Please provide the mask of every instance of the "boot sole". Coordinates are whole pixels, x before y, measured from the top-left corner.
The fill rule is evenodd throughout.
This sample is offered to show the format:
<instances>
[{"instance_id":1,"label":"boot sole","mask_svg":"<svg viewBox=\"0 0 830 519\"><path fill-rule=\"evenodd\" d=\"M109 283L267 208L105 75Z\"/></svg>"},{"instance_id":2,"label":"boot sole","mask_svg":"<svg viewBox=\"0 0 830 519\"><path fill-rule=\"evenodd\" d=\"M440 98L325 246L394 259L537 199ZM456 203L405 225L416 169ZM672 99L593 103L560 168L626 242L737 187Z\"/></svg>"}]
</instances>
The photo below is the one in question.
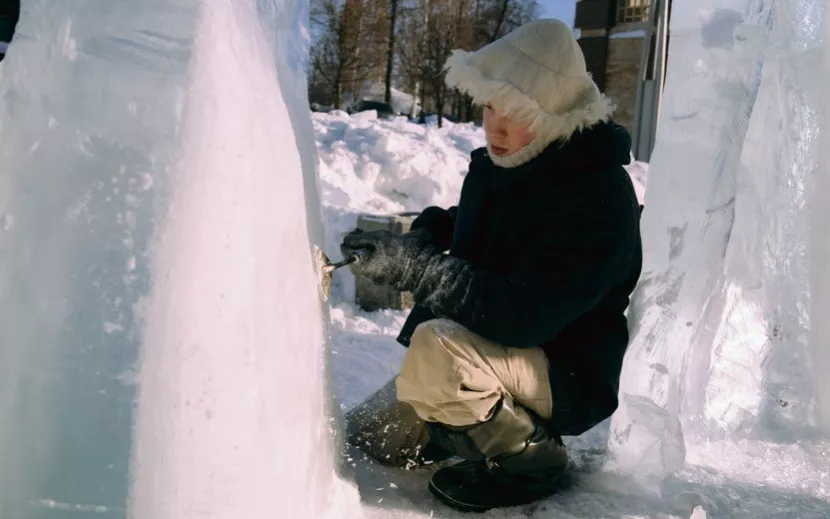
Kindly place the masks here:
<instances>
[{"instance_id":1,"label":"boot sole","mask_svg":"<svg viewBox=\"0 0 830 519\"><path fill-rule=\"evenodd\" d=\"M478 505L459 501L448 495L443 492L430 481L428 487L429 491L440 501L449 507L462 512L471 512L482 513L499 508L506 508L518 506L524 506L553 495L557 492L553 491L547 496L541 497L537 500L526 503L511 504L505 505ZM556 486L563 478L564 474L562 474L552 479L551 484Z\"/></svg>"},{"instance_id":2,"label":"boot sole","mask_svg":"<svg viewBox=\"0 0 830 519\"><path fill-rule=\"evenodd\" d=\"M446 505L460 512L474 512L483 513L498 508L508 508L516 506L524 506L554 495L556 491L552 491L549 495L541 497L539 499L525 503L520 503L501 505L477 505L460 501L444 493L430 481L429 484L429 491L440 501ZM563 478L564 474L558 476L551 481L552 486L558 484Z\"/></svg>"},{"instance_id":3,"label":"boot sole","mask_svg":"<svg viewBox=\"0 0 830 519\"><path fill-rule=\"evenodd\" d=\"M444 493L439 489L430 480L428 487L431 493L441 502L453 509L464 512L474 512L483 513L495 507L480 505L474 505L456 500L450 496Z\"/></svg>"}]
</instances>

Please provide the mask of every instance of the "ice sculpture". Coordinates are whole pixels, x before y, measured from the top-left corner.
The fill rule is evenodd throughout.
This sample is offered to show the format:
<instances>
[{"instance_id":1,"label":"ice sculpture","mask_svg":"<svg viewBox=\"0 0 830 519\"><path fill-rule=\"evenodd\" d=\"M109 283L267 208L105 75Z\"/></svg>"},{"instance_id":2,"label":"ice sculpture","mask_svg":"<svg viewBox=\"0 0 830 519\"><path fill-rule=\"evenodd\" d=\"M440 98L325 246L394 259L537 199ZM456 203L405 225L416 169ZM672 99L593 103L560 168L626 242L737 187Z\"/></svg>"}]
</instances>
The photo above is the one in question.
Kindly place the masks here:
<instances>
[{"instance_id":1,"label":"ice sculpture","mask_svg":"<svg viewBox=\"0 0 830 519\"><path fill-rule=\"evenodd\" d=\"M676 0L673 5L667 82L642 223L645 251L643 278L631 304L632 340L621 381L620 408L613 418L609 446L616 466L658 478L682 466L686 446L702 440L752 438L771 442L793 441L830 432L830 332L827 326L828 307L827 166L820 167L818 138L828 85L823 76L823 3L819 0L770 1L760 0Z\"/></svg>"},{"instance_id":2,"label":"ice sculpture","mask_svg":"<svg viewBox=\"0 0 830 519\"><path fill-rule=\"evenodd\" d=\"M310 243L320 243L321 232L315 188L316 159L305 97L306 3L289 0L172 0L144 3L125 0L83 3L25 0L16 38L0 70L0 432L0 516L29 519L66 517L205 518L327 517L340 485L336 474L325 366L325 321L311 259Z\"/></svg>"}]
</instances>

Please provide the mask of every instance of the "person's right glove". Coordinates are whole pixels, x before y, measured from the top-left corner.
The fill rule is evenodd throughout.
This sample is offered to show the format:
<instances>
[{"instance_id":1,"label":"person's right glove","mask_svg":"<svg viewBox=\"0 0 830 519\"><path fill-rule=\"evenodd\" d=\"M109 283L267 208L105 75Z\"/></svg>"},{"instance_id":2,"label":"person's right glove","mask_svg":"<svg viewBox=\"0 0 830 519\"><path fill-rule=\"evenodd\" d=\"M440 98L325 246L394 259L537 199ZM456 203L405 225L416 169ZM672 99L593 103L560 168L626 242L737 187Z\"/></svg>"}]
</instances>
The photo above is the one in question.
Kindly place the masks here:
<instances>
[{"instance_id":1,"label":"person's right glove","mask_svg":"<svg viewBox=\"0 0 830 519\"><path fill-rule=\"evenodd\" d=\"M367 232L356 230L345 236L340 248L344 257L360 256L360 260L349 267L355 275L365 277L376 284L392 286L401 291L413 290L423 274L423 262L434 254L440 253L430 242L429 232L425 230L418 230L402 235L383 230Z\"/></svg>"}]
</instances>

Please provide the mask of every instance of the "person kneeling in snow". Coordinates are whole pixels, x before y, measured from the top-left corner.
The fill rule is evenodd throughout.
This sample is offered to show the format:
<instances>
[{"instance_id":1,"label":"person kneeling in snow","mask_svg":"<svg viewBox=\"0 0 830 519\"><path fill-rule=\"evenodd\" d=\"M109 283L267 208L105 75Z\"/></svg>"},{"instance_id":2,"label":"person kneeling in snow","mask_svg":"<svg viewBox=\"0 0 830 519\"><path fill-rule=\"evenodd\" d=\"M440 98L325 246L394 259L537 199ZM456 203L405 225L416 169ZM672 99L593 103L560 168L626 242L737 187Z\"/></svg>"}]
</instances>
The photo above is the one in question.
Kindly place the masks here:
<instances>
[{"instance_id":1,"label":"person kneeling in snow","mask_svg":"<svg viewBox=\"0 0 830 519\"><path fill-rule=\"evenodd\" d=\"M447 85L467 92L483 107L487 147L473 151L458 206L447 209L427 207L413 223L411 232L403 235L382 231L349 233L340 247L345 257L365 250L364 259L351 267L355 275L412 293L416 304L397 340L408 347L399 376L347 418L351 441L381 461L401 465L458 456L467 460L436 471L429 488L444 503L456 509L476 511L528 503L552 494L569 461L561 435L579 435L610 416L616 408L621 363L629 340L625 313L641 271L640 209L631 180L622 165L630 163L630 139L626 131L609 119L613 109L587 73L584 58L569 28L559 20L536 20L476 52L455 51L447 62Z\"/></svg>"}]
</instances>

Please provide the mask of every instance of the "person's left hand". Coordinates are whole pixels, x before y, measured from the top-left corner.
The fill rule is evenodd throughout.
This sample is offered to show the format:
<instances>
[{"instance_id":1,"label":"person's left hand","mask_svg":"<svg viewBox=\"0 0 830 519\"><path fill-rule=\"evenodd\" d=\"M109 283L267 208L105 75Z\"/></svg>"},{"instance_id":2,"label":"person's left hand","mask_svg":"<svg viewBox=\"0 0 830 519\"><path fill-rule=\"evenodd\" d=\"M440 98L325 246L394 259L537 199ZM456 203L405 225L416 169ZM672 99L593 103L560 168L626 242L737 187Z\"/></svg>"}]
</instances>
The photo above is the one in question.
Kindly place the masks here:
<instances>
[{"instance_id":1,"label":"person's left hand","mask_svg":"<svg viewBox=\"0 0 830 519\"><path fill-rule=\"evenodd\" d=\"M341 252L345 258L361 253L361 261L351 264L350 268L355 275L366 277L375 284L392 286L400 290L412 290L424 269L421 264L424 259L423 254L430 248L428 235L417 231L402 235L383 230L367 232L356 230L346 235L341 245Z\"/></svg>"}]
</instances>

